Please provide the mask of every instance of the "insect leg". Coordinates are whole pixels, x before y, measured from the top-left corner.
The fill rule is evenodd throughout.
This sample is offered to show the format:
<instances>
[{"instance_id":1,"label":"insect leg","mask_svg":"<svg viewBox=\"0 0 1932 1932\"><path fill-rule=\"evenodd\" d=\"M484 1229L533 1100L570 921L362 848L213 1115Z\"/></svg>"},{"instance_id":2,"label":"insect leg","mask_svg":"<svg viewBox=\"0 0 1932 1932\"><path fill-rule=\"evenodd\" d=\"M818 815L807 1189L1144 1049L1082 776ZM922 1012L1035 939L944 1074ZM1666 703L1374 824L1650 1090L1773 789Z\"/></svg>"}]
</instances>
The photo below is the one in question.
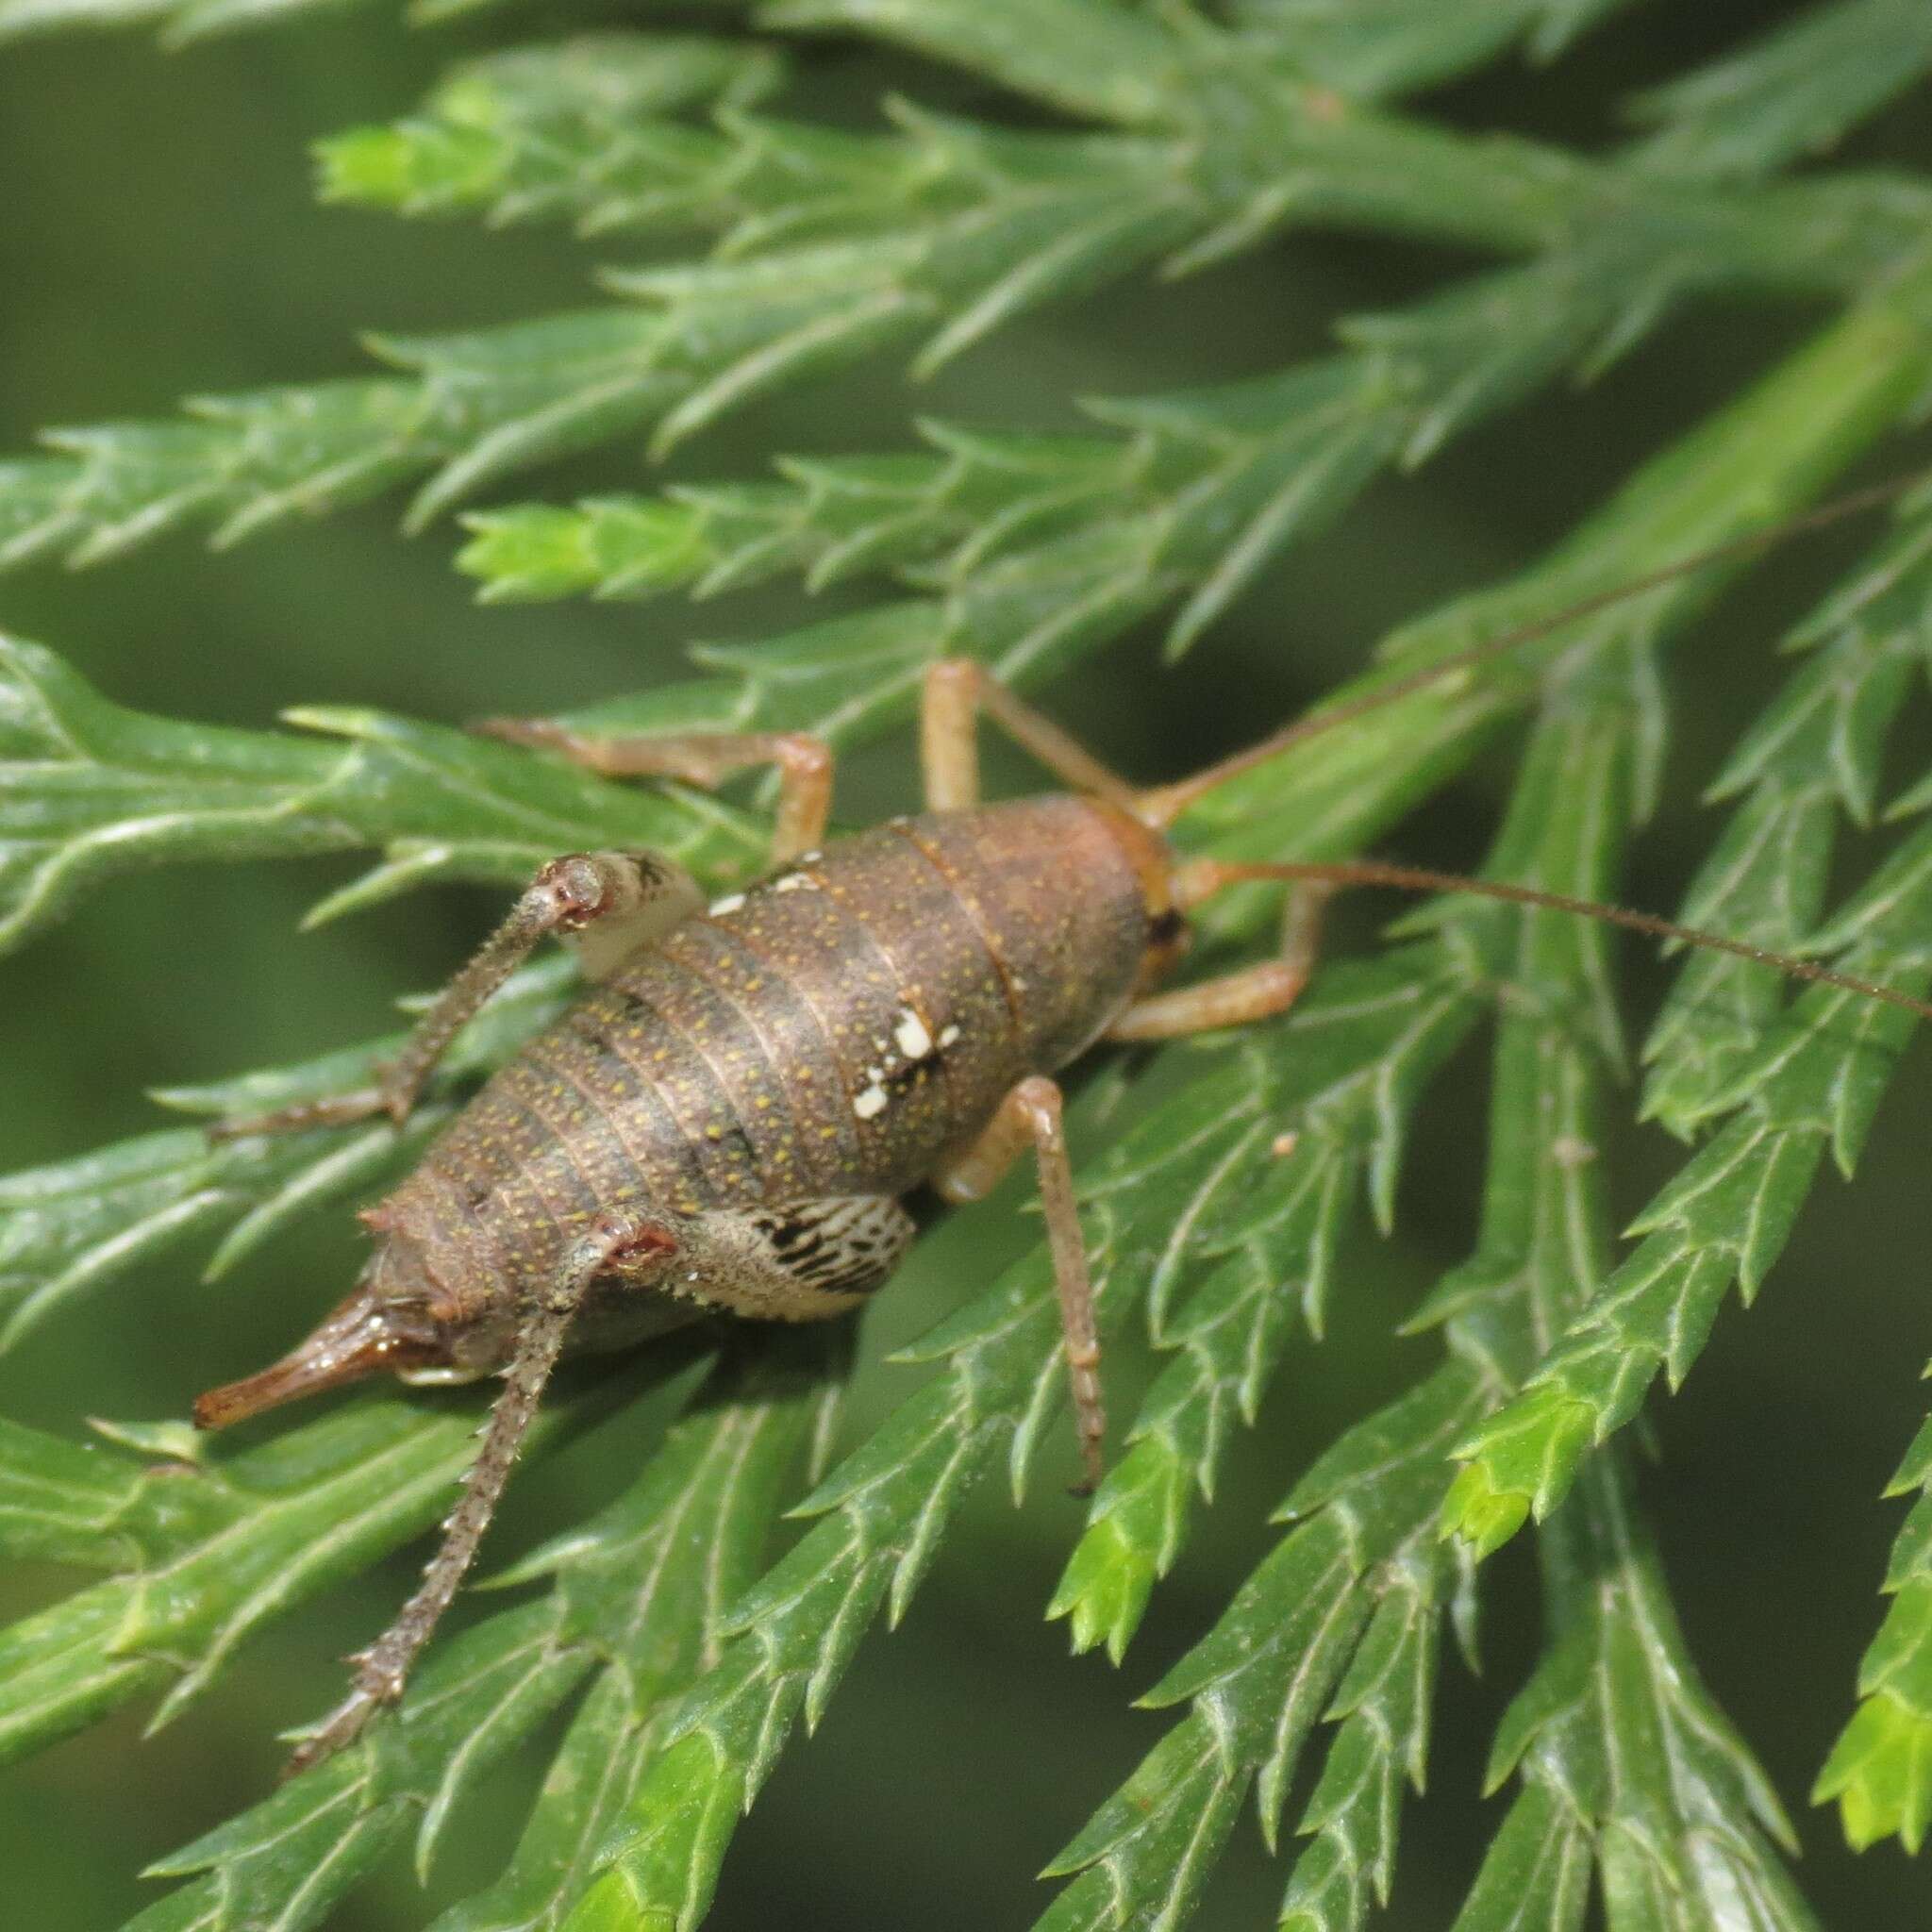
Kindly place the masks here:
<instances>
[{"instance_id":1,"label":"insect leg","mask_svg":"<svg viewBox=\"0 0 1932 1932\"><path fill-rule=\"evenodd\" d=\"M1056 1081L1035 1074L1020 1081L1008 1093L976 1141L935 1176L934 1185L944 1197L957 1203L975 1199L989 1191L1030 1141L1036 1154L1041 1196L1061 1314L1062 1334L1086 1480L1082 1492L1089 1492L1101 1479L1106 1420L1099 1372L1100 1352L1093 1313L1093 1296L1062 1123L1062 1095Z\"/></svg>"},{"instance_id":2,"label":"insect leg","mask_svg":"<svg viewBox=\"0 0 1932 1932\"><path fill-rule=\"evenodd\" d=\"M765 763L778 767L779 799L771 857L774 865L794 858L822 843L830 813L836 757L823 740L802 733L679 733L593 736L544 719L493 718L478 722L473 729L507 741L551 750L602 775L613 777L667 776L710 791L737 771Z\"/></svg>"},{"instance_id":3,"label":"insect leg","mask_svg":"<svg viewBox=\"0 0 1932 1932\"><path fill-rule=\"evenodd\" d=\"M1139 793L1041 713L1008 691L984 666L972 658L955 658L934 661L925 674L922 698L921 756L926 804L930 810L958 810L979 803L976 726L978 715L983 711L1044 766L1073 788L1131 809Z\"/></svg>"},{"instance_id":4,"label":"insect leg","mask_svg":"<svg viewBox=\"0 0 1932 1932\"><path fill-rule=\"evenodd\" d=\"M349 1694L292 1755L287 1772L291 1776L326 1758L355 1740L380 1707L399 1698L410 1668L458 1591L497 1507L525 1433L530 1424L574 1315L592 1279L609 1270L645 1270L675 1253L677 1240L662 1222L641 1215L602 1216L525 1316L477 1456L467 1474L460 1498L443 1526L443 1541L425 1570L424 1581L381 1638L352 1658L356 1672Z\"/></svg>"},{"instance_id":5,"label":"insect leg","mask_svg":"<svg viewBox=\"0 0 1932 1932\"><path fill-rule=\"evenodd\" d=\"M916 1224L896 1200L883 1195L853 1195L763 1203L744 1208L709 1209L677 1220L677 1266L654 1285L659 1291L685 1297L752 1319L806 1322L828 1319L858 1305L890 1277L913 1240Z\"/></svg>"},{"instance_id":6,"label":"insect leg","mask_svg":"<svg viewBox=\"0 0 1932 1932\"><path fill-rule=\"evenodd\" d=\"M421 1018L397 1058L381 1067L373 1087L265 1113L218 1122L210 1131L219 1139L351 1123L386 1112L399 1124L405 1121L455 1035L545 935L582 936L583 963L591 977L601 977L638 946L703 907L703 895L682 869L651 854L603 852L566 855L544 865L505 921L446 986Z\"/></svg>"},{"instance_id":7,"label":"insect leg","mask_svg":"<svg viewBox=\"0 0 1932 1932\"><path fill-rule=\"evenodd\" d=\"M1159 1040L1257 1021L1279 1014L1291 1006L1308 982L1318 954L1322 916L1330 890L1317 886L1291 892L1285 908L1281 950L1277 958L1132 1003L1108 1029L1105 1038L1118 1041ZM1198 892L1179 903L1197 903L1205 893Z\"/></svg>"}]
</instances>

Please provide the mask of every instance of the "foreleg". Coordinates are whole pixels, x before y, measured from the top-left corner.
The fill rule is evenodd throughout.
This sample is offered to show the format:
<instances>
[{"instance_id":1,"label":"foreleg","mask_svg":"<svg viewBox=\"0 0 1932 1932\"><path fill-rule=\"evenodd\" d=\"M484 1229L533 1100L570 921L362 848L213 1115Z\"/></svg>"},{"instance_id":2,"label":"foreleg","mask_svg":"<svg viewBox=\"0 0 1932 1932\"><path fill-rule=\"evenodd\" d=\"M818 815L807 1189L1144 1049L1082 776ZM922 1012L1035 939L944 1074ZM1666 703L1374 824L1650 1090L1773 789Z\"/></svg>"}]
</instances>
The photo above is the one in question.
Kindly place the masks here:
<instances>
[{"instance_id":1,"label":"foreleg","mask_svg":"<svg viewBox=\"0 0 1932 1932\"><path fill-rule=\"evenodd\" d=\"M921 756L926 806L931 811L965 809L980 802L976 719L984 712L1056 776L1075 791L1094 795L1131 812L1140 794L1050 720L1006 689L983 665L968 658L937 660L926 671L922 698Z\"/></svg>"},{"instance_id":2,"label":"foreleg","mask_svg":"<svg viewBox=\"0 0 1932 1932\"><path fill-rule=\"evenodd\" d=\"M1134 1002L1107 1028L1106 1039L1118 1041L1149 1041L1258 1021L1287 1011L1307 986L1317 959L1322 918L1329 890L1315 886L1291 892L1284 916L1279 958ZM1176 904L1184 908L1207 895L1202 886L1212 860L1183 872L1177 879ZM1218 890L1223 882L1217 878L1208 890Z\"/></svg>"}]
</instances>

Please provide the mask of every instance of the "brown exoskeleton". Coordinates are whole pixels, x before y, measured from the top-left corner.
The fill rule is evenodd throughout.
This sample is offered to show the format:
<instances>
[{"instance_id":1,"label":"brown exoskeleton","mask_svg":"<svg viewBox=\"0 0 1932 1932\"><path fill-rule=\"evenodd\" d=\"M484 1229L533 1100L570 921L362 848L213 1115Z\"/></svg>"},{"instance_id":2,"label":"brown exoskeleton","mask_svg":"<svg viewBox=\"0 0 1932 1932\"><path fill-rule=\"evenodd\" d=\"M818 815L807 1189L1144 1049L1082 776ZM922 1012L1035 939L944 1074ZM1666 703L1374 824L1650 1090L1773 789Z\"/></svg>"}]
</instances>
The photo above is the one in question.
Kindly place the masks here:
<instances>
[{"instance_id":1,"label":"brown exoskeleton","mask_svg":"<svg viewBox=\"0 0 1932 1932\"><path fill-rule=\"evenodd\" d=\"M1321 895L1346 883L1470 891L1599 917L1764 959L1800 976L1852 986L1932 1016L1922 1002L1638 913L1382 864L1248 864L1183 858L1164 835L1187 805L1310 728L1301 724L1182 783L1143 791L1124 782L969 659L929 669L921 717L925 811L824 845L834 767L827 748L801 736L705 735L589 740L544 722L499 721L484 728L619 775L668 774L708 785L749 764L776 763L782 779L771 876L708 904L685 873L645 853L583 852L551 861L368 1091L225 1125L231 1134L408 1112L453 1035L545 934L575 938L591 990L484 1085L398 1189L363 1216L377 1244L355 1290L306 1342L262 1373L201 1396L194 1419L215 1428L304 1394L388 1370L413 1383L504 1376L483 1443L423 1583L387 1633L358 1657L351 1693L294 1754L296 1769L339 1750L396 1695L474 1557L552 1369L563 1349L624 1347L708 1312L789 1321L824 1320L858 1305L891 1274L914 1233L901 1197L924 1183L956 1203L978 1198L1030 1146L1037 1162L1080 1441L1090 1481L1099 1474L1104 1424L1090 1284L1054 1073L1099 1041L1156 1041L1282 1013L1309 977ZM1257 878L1294 887L1278 957L1177 990L1158 990L1186 947L1188 913L1225 887ZM980 803L975 729L983 710L1071 789L990 807ZM1419 675L1432 677L1577 614L1571 610Z\"/></svg>"}]
</instances>

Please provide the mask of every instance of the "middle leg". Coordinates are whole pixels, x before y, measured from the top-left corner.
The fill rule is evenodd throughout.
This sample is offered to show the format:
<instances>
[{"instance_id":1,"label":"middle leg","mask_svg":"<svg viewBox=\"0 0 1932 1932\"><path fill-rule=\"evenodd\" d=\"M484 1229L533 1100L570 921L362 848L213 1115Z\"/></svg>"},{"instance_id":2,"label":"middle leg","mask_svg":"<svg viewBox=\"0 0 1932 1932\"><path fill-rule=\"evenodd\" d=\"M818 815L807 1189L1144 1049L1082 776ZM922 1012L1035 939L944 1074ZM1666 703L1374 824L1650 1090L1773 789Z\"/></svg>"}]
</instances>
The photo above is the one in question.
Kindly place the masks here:
<instances>
[{"instance_id":1,"label":"middle leg","mask_svg":"<svg viewBox=\"0 0 1932 1932\"><path fill-rule=\"evenodd\" d=\"M736 733L721 732L636 733L599 737L545 719L493 718L477 722L474 730L511 742L556 751L574 763L608 777L664 776L711 791L735 772L760 765L776 766L780 795L770 856L774 866L798 858L822 843L831 811L836 757L824 741L803 733Z\"/></svg>"},{"instance_id":2,"label":"middle leg","mask_svg":"<svg viewBox=\"0 0 1932 1932\"><path fill-rule=\"evenodd\" d=\"M1093 1308L1093 1294L1063 1128L1061 1091L1054 1080L1035 1074L1016 1083L975 1142L934 1176L934 1187L946 1199L959 1204L988 1193L1029 1142L1036 1155L1041 1197L1061 1316L1062 1335L1085 1475L1081 1493L1090 1493L1102 1477L1106 1419L1099 1371L1100 1352Z\"/></svg>"}]
</instances>

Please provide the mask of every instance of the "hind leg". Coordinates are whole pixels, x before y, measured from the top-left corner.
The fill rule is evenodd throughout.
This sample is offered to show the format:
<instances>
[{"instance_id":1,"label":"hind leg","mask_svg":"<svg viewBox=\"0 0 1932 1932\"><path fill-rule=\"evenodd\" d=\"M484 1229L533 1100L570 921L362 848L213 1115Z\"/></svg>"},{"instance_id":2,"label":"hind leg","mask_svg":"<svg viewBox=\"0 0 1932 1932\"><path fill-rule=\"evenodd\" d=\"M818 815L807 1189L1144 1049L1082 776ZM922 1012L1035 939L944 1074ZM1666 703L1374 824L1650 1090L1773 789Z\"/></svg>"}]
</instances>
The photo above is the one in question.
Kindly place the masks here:
<instances>
[{"instance_id":1,"label":"hind leg","mask_svg":"<svg viewBox=\"0 0 1932 1932\"><path fill-rule=\"evenodd\" d=\"M629 953L703 907L703 895L681 868L652 854L603 852L566 855L544 865L501 925L450 981L419 1021L397 1058L380 1068L373 1087L263 1113L217 1122L209 1131L219 1139L354 1123L384 1112L399 1124L406 1121L455 1035L546 935L576 940L589 976L601 977Z\"/></svg>"},{"instance_id":2,"label":"hind leg","mask_svg":"<svg viewBox=\"0 0 1932 1932\"><path fill-rule=\"evenodd\" d=\"M287 1771L291 1776L333 1755L357 1738L378 1709L399 1698L410 1668L453 1600L495 1511L572 1321L592 1279L609 1271L648 1276L667 1269L677 1249L677 1239L666 1222L635 1214L602 1217L526 1315L486 1430L482 1446L464 1481L461 1497L443 1525L443 1541L425 1571L423 1582L381 1638L353 1658L355 1674L349 1694L293 1752Z\"/></svg>"}]
</instances>

